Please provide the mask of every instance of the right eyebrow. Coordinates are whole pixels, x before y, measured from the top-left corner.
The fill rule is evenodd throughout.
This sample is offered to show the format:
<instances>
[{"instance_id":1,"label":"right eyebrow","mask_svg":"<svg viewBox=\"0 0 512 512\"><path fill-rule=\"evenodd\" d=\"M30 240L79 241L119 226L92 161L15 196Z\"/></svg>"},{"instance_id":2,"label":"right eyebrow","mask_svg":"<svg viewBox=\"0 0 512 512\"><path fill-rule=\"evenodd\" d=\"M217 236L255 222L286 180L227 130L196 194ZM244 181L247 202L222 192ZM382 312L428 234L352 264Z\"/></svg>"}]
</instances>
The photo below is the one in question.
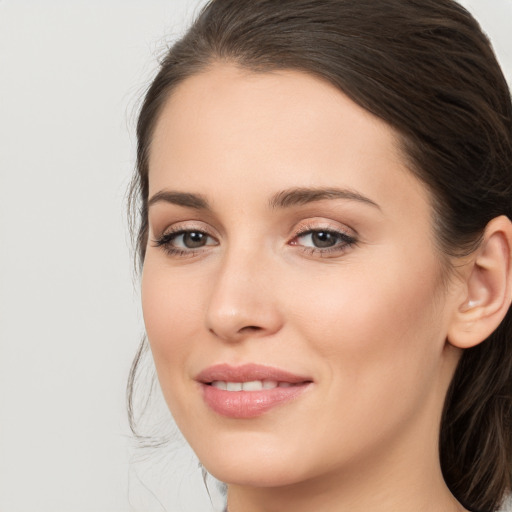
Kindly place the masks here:
<instances>
[{"instance_id":1,"label":"right eyebrow","mask_svg":"<svg viewBox=\"0 0 512 512\"><path fill-rule=\"evenodd\" d=\"M148 209L157 202L164 202L184 207L200 210L211 210L211 209L205 197L201 195L165 190L161 190L153 195L148 201Z\"/></svg>"}]
</instances>

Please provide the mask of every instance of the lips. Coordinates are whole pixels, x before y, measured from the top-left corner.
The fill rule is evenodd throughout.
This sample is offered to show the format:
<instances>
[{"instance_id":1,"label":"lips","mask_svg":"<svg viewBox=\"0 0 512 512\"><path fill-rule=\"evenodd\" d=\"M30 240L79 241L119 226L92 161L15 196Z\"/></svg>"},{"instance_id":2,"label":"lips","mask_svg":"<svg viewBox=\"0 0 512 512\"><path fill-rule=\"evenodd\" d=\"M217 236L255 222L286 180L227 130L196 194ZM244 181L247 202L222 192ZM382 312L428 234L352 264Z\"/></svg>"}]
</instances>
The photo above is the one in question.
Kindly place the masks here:
<instances>
[{"instance_id":1,"label":"lips","mask_svg":"<svg viewBox=\"0 0 512 512\"><path fill-rule=\"evenodd\" d=\"M196 380L200 383L205 403L214 411L223 416L240 419L257 417L275 407L283 404L296 398L309 388L313 379L290 373L277 368L262 365L250 364L239 366L232 366L225 364L210 367L197 374Z\"/></svg>"}]
</instances>

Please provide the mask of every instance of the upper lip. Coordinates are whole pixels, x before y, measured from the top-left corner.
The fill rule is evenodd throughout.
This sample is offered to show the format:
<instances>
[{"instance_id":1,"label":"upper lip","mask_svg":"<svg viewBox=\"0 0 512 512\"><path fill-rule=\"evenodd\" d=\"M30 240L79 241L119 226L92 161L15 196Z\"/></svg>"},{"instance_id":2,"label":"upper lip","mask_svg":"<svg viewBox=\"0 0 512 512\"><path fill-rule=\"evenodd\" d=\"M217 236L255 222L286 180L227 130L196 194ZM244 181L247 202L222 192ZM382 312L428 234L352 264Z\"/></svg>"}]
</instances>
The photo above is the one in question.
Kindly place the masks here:
<instances>
[{"instance_id":1,"label":"upper lip","mask_svg":"<svg viewBox=\"0 0 512 512\"><path fill-rule=\"evenodd\" d=\"M196 380L202 383L207 384L215 381L236 382L247 382L259 380L267 380L295 384L312 381L312 379L301 375L297 375L281 369L269 366L251 363L237 366L233 366L224 363L211 366L203 370L196 376Z\"/></svg>"}]
</instances>

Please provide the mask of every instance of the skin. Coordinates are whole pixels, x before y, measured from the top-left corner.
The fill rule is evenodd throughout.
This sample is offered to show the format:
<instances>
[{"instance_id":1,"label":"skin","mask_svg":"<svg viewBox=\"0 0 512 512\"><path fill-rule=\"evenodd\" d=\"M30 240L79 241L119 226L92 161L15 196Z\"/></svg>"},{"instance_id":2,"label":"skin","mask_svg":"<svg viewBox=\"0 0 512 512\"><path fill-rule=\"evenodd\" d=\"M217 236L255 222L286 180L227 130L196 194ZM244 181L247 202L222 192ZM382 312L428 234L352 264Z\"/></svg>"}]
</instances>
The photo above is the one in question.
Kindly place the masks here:
<instances>
[{"instance_id":1,"label":"skin","mask_svg":"<svg viewBox=\"0 0 512 512\"><path fill-rule=\"evenodd\" d=\"M394 131L327 83L296 70L258 74L219 63L180 84L167 102L156 127L150 153L149 196L171 191L198 195L209 202L208 210L155 199L149 209L149 235L142 282L143 309L147 332L164 396L180 429L208 471L228 485L229 512L462 511L441 477L437 446L443 401L461 351L445 341L463 294L461 279L443 279L442 259L434 242L429 192L408 170ZM303 395L252 419L230 419L217 414L206 405L194 376L207 367L216 364L260 363L312 378L313 383ZM356 198L325 198L301 204L270 207L269 202L281 192L296 189L337 188L359 194L375 204ZM356 239L350 246L338 237L329 252L315 246L315 240L305 230L340 232ZM171 230L203 231L204 246L192 250L181 235L162 246L155 243Z\"/></svg>"}]
</instances>

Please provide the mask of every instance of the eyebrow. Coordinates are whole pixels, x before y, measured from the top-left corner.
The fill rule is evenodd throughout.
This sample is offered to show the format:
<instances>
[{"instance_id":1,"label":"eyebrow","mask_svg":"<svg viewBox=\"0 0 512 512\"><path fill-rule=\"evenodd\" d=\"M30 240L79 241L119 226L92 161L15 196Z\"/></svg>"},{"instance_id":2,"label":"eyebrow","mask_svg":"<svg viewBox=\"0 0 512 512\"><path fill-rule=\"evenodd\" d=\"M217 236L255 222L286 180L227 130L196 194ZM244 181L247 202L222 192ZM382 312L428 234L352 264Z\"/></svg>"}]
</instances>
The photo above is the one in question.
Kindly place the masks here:
<instances>
[{"instance_id":1,"label":"eyebrow","mask_svg":"<svg viewBox=\"0 0 512 512\"><path fill-rule=\"evenodd\" d=\"M211 209L206 198L204 196L196 194L173 191L162 190L154 194L148 201L148 209L154 204L160 202L166 202L180 206L200 210L209 210Z\"/></svg>"},{"instance_id":2,"label":"eyebrow","mask_svg":"<svg viewBox=\"0 0 512 512\"><path fill-rule=\"evenodd\" d=\"M270 199L270 208L286 208L294 206L298 206L318 201L325 200L341 199L357 201L370 205L380 210L380 206L375 202L369 198L353 190L336 188L294 188L279 192Z\"/></svg>"},{"instance_id":3,"label":"eyebrow","mask_svg":"<svg viewBox=\"0 0 512 512\"><path fill-rule=\"evenodd\" d=\"M304 205L315 201L340 199L358 201L374 207L380 210L380 206L376 202L353 190L336 188L293 188L278 192L269 200L269 205L272 209L283 208ZM173 191L163 190L154 194L148 201L148 209L154 204L160 202L164 202L188 208L199 210L212 210L205 196L197 194Z\"/></svg>"}]
</instances>

